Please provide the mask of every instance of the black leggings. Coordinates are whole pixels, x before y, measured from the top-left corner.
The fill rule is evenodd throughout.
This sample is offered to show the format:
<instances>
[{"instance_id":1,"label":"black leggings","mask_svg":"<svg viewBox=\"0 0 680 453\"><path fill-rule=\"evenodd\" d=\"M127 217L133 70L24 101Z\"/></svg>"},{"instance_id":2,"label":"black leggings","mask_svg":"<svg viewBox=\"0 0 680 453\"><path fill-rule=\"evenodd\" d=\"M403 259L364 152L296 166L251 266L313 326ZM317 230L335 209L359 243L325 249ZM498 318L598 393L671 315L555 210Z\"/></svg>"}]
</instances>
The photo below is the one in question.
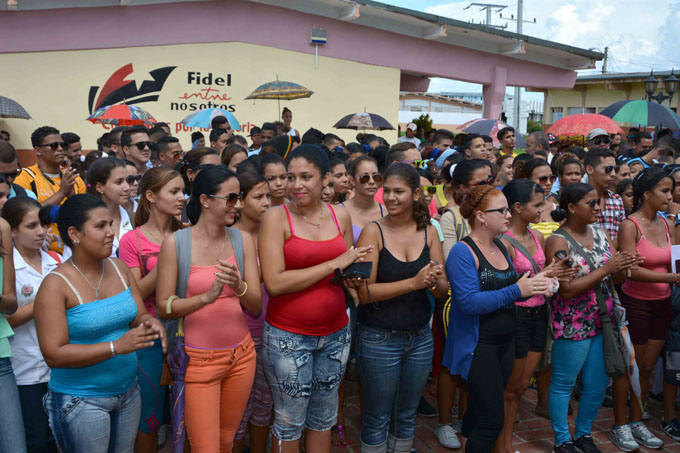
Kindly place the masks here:
<instances>
[{"instance_id":1,"label":"black leggings","mask_svg":"<svg viewBox=\"0 0 680 453\"><path fill-rule=\"evenodd\" d=\"M515 354L514 335L484 339L481 334L470 366L467 383L469 394L468 408L463 420L461 434L468 438L465 453L487 453L491 452L498 436L502 430L504 422L504 391L511 375Z\"/></svg>"}]
</instances>

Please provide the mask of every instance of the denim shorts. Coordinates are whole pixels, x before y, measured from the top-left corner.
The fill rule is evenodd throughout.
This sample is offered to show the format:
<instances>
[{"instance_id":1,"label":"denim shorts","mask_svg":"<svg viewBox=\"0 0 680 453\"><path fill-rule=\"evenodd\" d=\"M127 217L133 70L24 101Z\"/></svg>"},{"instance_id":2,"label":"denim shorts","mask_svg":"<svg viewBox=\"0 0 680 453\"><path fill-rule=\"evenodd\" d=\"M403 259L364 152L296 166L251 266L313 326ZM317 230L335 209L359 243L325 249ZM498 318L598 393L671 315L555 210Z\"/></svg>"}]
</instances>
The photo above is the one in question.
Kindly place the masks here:
<instances>
[{"instance_id":1,"label":"denim shorts","mask_svg":"<svg viewBox=\"0 0 680 453\"><path fill-rule=\"evenodd\" d=\"M263 367L271 387L275 414L271 432L281 441L292 441L300 439L303 427L315 431L329 431L336 421L338 402L338 387L343 377L349 354L351 337L349 325L331 334L324 336L314 336L292 333L265 323L263 333Z\"/></svg>"},{"instance_id":2,"label":"denim shorts","mask_svg":"<svg viewBox=\"0 0 680 453\"><path fill-rule=\"evenodd\" d=\"M133 386L123 394L110 397L79 397L56 392L50 389L43 399L43 404L49 419L49 423L58 446L62 452L77 453L121 453L133 451L138 428L141 411L141 400L139 387L136 381Z\"/></svg>"}]
</instances>

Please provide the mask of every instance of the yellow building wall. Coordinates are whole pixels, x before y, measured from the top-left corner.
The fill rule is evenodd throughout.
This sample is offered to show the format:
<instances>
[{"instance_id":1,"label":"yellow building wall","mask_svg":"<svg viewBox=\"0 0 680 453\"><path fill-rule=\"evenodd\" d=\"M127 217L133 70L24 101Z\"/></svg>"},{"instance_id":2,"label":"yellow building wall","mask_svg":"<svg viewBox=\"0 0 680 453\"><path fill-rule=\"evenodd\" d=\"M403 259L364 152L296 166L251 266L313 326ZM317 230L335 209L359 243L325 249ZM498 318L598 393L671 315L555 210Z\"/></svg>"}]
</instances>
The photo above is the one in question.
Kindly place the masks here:
<instances>
[{"instance_id":1,"label":"yellow building wall","mask_svg":"<svg viewBox=\"0 0 680 453\"><path fill-rule=\"evenodd\" d=\"M99 87L97 96L112 74L131 62L134 70L125 80L135 80L138 88L146 80L153 80L149 72L162 67L175 66L158 95L158 100L136 104L150 113L159 121L170 123L174 135L179 138L185 150L190 149L190 131L178 123L195 108L205 107L208 99L219 105L229 106L247 134L250 127L280 118L276 100L244 100L260 84L279 79L300 84L315 92L310 98L280 102L293 111L292 125L302 134L310 127L337 134L347 142L354 141L357 131L331 128L334 123L347 114L366 111L381 115L396 127L398 123L400 73L399 69L376 66L319 56L317 69L312 55L243 43L228 42L110 49L11 54L0 54L0 93L20 103L32 116L32 120L0 119L0 129L8 130L12 136L12 142L18 149L30 149L30 133L39 126L51 125L63 132L74 132L81 136L84 149L96 149L96 139L110 128L84 120L89 116L88 99L91 87ZM375 132L393 143L397 141L396 131ZM217 78L225 79L222 83L216 83ZM206 79L212 73L212 80Z\"/></svg>"},{"instance_id":2,"label":"yellow building wall","mask_svg":"<svg viewBox=\"0 0 680 453\"><path fill-rule=\"evenodd\" d=\"M606 87L605 83L593 84L576 84L573 90L564 90L552 89L545 92L544 116L546 125L554 122L552 118L552 107L563 107L563 113L566 117L569 107L595 107L597 113L612 104L619 101L628 99L632 100L641 99L645 99L644 87L642 81L637 83L627 84L630 88L630 94L624 89L610 89ZM680 96L676 94L672 102L672 107L677 109ZM583 90L585 90L585 106L583 99ZM663 103L668 106L668 100Z\"/></svg>"}]
</instances>

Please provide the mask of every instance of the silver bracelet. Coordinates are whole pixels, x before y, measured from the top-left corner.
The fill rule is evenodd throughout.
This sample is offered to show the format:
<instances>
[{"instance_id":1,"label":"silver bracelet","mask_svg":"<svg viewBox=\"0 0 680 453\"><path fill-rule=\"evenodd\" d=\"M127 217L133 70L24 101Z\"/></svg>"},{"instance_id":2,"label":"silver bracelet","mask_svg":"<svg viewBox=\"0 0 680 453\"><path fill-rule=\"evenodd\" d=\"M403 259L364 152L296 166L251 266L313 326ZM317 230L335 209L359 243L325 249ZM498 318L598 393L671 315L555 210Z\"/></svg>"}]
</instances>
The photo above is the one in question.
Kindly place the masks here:
<instances>
[{"instance_id":1,"label":"silver bracelet","mask_svg":"<svg viewBox=\"0 0 680 453\"><path fill-rule=\"evenodd\" d=\"M114 346L113 341L110 341L109 343L110 347L111 355L112 359L116 355Z\"/></svg>"}]
</instances>

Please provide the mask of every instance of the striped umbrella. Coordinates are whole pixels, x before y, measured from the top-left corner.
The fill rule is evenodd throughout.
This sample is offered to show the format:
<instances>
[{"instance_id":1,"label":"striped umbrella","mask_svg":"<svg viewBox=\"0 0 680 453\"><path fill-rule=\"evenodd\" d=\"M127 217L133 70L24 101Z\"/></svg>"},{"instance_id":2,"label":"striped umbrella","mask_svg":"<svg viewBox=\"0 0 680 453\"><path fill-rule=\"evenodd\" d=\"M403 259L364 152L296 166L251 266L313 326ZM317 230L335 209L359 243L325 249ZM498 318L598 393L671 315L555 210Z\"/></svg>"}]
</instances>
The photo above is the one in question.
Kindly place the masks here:
<instances>
[{"instance_id":1,"label":"striped umbrella","mask_svg":"<svg viewBox=\"0 0 680 453\"><path fill-rule=\"evenodd\" d=\"M27 119L31 119L30 114L17 102L12 99L2 96L0 96L0 118L12 118Z\"/></svg>"},{"instance_id":2,"label":"striped umbrella","mask_svg":"<svg viewBox=\"0 0 680 453\"><path fill-rule=\"evenodd\" d=\"M212 119L218 116L222 116L226 117L232 130L241 130L241 125L233 114L226 110L218 108L209 108L194 112L185 117L180 123L188 127L211 128Z\"/></svg>"},{"instance_id":3,"label":"striped umbrella","mask_svg":"<svg viewBox=\"0 0 680 453\"><path fill-rule=\"evenodd\" d=\"M394 128L386 119L379 115L365 112L361 112L359 113L350 114L344 117L334 124L333 128L344 129L356 129L354 130L362 129L385 130L393 130Z\"/></svg>"},{"instance_id":4,"label":"striped umbrella","mask_svg":"<svg viewBox=\"0 0 680 453\"><path fill-rule=\"evenodd\" d=\"M86 118L93 123L108 124L119 126L126 126L141 125L150 126L157 122L153 116L145 110L135 105L128 105L123 103L104 107L98 109L93 114Z\"/></svg>"},{"instance_id":5,"label":"striped umbrella","mask_svg":"<svg viewBox=\"0 0 680 453\"><path fill-rule=\"evenodd\" d=\"M474 133L477 134L490 136L493 140L494 147L500 148L501 144L497 138L498 131L508 126L506 123L499 120L481 118L473 120L466 123L461 126L463 132L470 134ZM522 136L522 135L516 132L515 134L516 138L516 143L515 147L518 149L526 149L526 142Z\"/></svg>"},{"instance_id":6,"label":"striped umbrella","mask_svg":"<svg viewBox=\"0 0 680 453\"><path fill-rule=\"evenodd\" d=\"M615 103L602 110L600 114L611 118L616 122L633 124L648 127L659 127L680 130L680 117L668 107L658 103L644 100L624 100Z\"/></svg>"},{"instance_id":7,"label":"striped umbrella","mask_svg":"<svg viewBox=\"0 0 680 453\"><path fill-rule=\"evenodd\" d=\"M587 136L592 129L599 128L603 129L609 134L623 134L623 130L609 117L599 114L577 114L564 117L557 121L548 129L547 133L550 133L557 137L562 136Z\"/></svg>"},{"instance_id":8,"label":"striped umbrella","mask_svg":"<svg viewBox=\"0 0 680 453\"><path fill-rule=\"evenodd\" d=\"M278 103L278 110L280 115L281 110L280 105L280 100L291 100L310 97L314 92L305 87L296 83L285 81L279 81L277 76L277 80L260 85L249 95L244 99L267 99L272 100L276 99Z\"/></svg>"}]
</instances>

